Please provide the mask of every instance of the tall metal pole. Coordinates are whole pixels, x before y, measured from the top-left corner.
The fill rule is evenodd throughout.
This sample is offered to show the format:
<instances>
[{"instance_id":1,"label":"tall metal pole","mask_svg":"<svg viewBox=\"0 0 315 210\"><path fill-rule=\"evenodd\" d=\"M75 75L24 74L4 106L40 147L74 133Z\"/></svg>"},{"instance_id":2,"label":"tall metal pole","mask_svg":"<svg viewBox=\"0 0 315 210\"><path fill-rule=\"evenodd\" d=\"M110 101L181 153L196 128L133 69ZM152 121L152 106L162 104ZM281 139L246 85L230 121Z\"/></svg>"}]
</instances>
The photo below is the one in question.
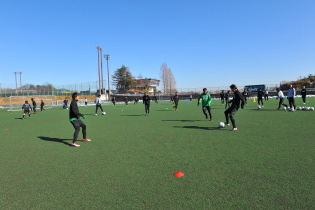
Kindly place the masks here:
<instances>
[{"instance_id":1,"label":"tall metal pole","mask_svg":"<svg viewBox=\"0 0 315 210\"><path fill-rule=\"evenodd\" d=\"M101 70L101 67L100 62L101 64L100 57L101 57L100 50L101 48L98 46L96 46L98 53L98 78L99 82L98 87L99 85L98 89L99 87L99 94L97 95L101 95L101 72L100 74Z\"/></svg>"},{"instance_id":2,"label":"tall metal pole","mask_svg":"<svg viewBox=\"0 0 315 210\"><path fill-rule=\"evenodd\" d=\"M109 77L110 79L109 74L109 67L108 60L110 59L110 55L108 54L104 55L104 56L107 61L107 67L108 81L107 80L108 86L108 98L110 101L110 81Z\"/></svg>"},{"instance_id":3,"label":"tall metal pole","mask_svg":"<svg viewBox=\"0 0 315 210\"><path fill-rule=\"evenodd\" d=\"M16 76L17 72L14 72L15 76L16 89L16 94L17 92L17 77Z\"/></svg>"},{"instance_id":4,"label":"tall metal pole","mask_svg":"<svg viewBox=\"0 0 315 210\"><path fill-rule=\"evenodd\" d=\"M100 59L101 73L101 85L102 91L106 90L104 88L104 81L103 72L102 57L102 48L100 48Z\"/></svg>"}]
</instances>

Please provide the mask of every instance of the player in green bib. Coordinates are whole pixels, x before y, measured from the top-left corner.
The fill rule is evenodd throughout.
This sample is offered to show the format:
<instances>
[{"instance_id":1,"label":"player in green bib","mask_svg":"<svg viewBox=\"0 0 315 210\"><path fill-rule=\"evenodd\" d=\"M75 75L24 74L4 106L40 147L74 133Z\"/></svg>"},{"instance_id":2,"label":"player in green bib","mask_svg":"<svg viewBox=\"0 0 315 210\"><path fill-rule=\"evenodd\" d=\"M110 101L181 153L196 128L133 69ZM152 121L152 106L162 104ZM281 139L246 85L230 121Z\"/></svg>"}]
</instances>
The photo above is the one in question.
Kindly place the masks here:
<instances>
[{"instance_id":1,"label":"player in green bib","mask_svg":"<svg viewBox=\"0 0 315 210\"><path fill-rule=\"evenodd\" d=\"M198 101L198 105L197 103L198 107L201 99L202 101L202 110L204 114L206 117L207 120L208 118L208 116L206 112L207 109L210 119L211 122L212 120L211 107L212 99L211 95L208 92L206 88L204 88L203 91L203 93L199 96Z\"/></svg>"}]
</instances>

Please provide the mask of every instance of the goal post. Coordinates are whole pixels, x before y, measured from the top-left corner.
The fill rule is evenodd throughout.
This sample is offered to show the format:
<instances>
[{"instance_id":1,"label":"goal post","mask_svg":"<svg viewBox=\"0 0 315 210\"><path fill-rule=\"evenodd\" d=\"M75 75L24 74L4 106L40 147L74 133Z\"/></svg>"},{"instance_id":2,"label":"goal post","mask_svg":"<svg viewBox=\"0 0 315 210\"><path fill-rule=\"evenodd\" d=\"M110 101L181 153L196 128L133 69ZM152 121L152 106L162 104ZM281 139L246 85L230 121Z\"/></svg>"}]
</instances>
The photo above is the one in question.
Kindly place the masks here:
<instances>
[{"instance_id":1,"label":"goal post","mask_svg":"<svg viewBox=\"0 0 315 210\"><path fill-rule=\"evenodd\" d=\"M41 102L41 100L43 100L45 109L56 105L56 96L10 96L9 102L10 102L8 111L21 111L22 107L26 100L30 104L32 104L31 98L33 98L34 99L39 109Z\"/></svg>"}]
</instances>

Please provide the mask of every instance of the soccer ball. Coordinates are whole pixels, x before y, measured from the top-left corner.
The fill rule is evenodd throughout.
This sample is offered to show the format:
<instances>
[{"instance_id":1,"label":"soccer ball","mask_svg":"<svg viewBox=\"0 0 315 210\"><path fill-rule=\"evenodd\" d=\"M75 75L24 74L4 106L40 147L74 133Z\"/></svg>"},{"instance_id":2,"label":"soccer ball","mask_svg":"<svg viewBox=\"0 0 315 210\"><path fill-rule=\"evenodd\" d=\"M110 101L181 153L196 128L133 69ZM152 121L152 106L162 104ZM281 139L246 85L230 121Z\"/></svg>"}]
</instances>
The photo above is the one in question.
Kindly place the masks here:
<instances>
[{"instance_id":1,"label":"soccer ball","mask_svg":"<svg viewBox=\"0 0 315 210\"><path fill-rule=\"evenodd\" d=\"M306 107L306 110L311 110L310 107Z\"/></svg>"},{"instance_id":2,"label":"soccer ball","mask_svg":"<svg viewBox=\"0 0 315 210\"><path fill-rule=\"evenodd\" d=\"M106 113L107 112L102 112L102 115L105 115Z\"/></svg>"},{"instance_id":3,"label":"soccer ball","mask_svg":"<svg viewBox=\"0 0 315 210\"><path fill-rule=\"evenodd\" d=\"M261 109L261 107L262 106L258 105L258 109Z\"/></svg>"},{"instance_id":4,"label":"soccer ball","mask_svg":"<svg viewBox=\"0 0 315 210\"><path fill-rule=\"evenodd\" d=\"M297 110L301 110L302 108L301 107L297 107Z\"/></svg>"},{"instance_id":5,"label":"soccer ball","mask_svg":"<svg viewBox=\"0 0 315 210\"><path fill-rule=\"evenodd\" d=\"M306 110L306 107L302 107L302 110Z\"/></svg>"},{"instance_id":6,"label":"soccer ball","mask_svg":"<svg viewBox=\"0 0 315 210\"><path fill-rule=\"evenodd\" d=\"M313 111L314 111L314 107L310 107L310 110Z\"/></svg>"},{"instance_id":7,"label":"soccer ball","mask_svg":"<svg viewBox=\"0 0 315 210\"><path fill-rule=\"evenodd\" d=\"M289 108L289 111L294 111L294 110L293 106L292 108Z\"/></svg>"},{"instance_id":8,"label":"soccer ball","mask_svg":"<svg viewBox=\"0 0 315 210\"><path fill-rule=\"evenodd\" d=\"M223 122L219 122L218 126L221 128L224 128L225 127L225 123Z\"/></svg>"},{"instance_id":9,"label":"soccer ball","mask_svg":"<svg viewBox=\"0 0 315 210\"><path fill-rule=\"evenodd\" d=\"M283 107L283 110L287 110L287 108L285 107Z\"/></svg>"}]
</instances>

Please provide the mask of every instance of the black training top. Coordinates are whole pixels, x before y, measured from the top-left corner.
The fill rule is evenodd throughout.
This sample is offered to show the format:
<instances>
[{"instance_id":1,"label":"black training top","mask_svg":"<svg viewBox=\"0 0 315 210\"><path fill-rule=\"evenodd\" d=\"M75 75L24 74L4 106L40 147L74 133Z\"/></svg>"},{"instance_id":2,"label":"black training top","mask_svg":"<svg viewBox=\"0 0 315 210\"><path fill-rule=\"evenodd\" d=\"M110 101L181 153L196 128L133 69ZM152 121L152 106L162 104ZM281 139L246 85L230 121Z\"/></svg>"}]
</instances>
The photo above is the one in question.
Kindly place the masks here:
<instances>
[{"instance_id":1,"label":"black training top","mask_svg":"<svg viewBox=\"0 0 315 210\"><path fill-rule=\"evenodd\" d=\"M144 96L143 97L143 103L146 104L150 104L150 100L151 100L149 96L150 95L146 95Z\"/></svg>"},{"instance_id":2,"label":"black training top","mask_svg":"<svg viewBox=\"0 0 315 210\"><path fill-rule=\"evenodd\" d=\"M257 96L258 98L262 98L264 95L263 91L258 91Z\"/></svg>"},{"instance_id":3,"label":"black training top","mask_svg":"<svg viewBox=\"0 0 315 210\"><path fill-rule=\"evenodd\" d=\"M231 107L234 108L239 109L241 100L244 104L245 100L241 93L237 90L237 91L234 92L234 97L233 95L232 103Z\"/></svg>"},{"instance_id":4,"label":"black training top","mask_svg":"<svg viewBox=\"0 0 315 210\"><path fill-rule=\"evenodd\" d=\"M306 96L306 89L303 88L301 91L301 95L304 96Z\"/></svg>"},{"instance_id":5,"label":"black training top","mask_svg":"<svg viewBox=\"0 0 315 210\"><path fill-rule=\"evenodd\" d=\"M79 119L81 115L82 116L83 116L79 111L77 103L77 100L72 100L70 104L69 116L70 120L71 118L75 118Z\"/></svg>"},{"instance_id":6,"label":"black training top","mask_svg":"<svg viewBox=\"0 0 315 210\"><path fill-rule=\"evenodd\" d=\"M178 102L179 100L179 95L174 95L174 99L173 97L174 102Z\"/></svg>"}]
</instances>

